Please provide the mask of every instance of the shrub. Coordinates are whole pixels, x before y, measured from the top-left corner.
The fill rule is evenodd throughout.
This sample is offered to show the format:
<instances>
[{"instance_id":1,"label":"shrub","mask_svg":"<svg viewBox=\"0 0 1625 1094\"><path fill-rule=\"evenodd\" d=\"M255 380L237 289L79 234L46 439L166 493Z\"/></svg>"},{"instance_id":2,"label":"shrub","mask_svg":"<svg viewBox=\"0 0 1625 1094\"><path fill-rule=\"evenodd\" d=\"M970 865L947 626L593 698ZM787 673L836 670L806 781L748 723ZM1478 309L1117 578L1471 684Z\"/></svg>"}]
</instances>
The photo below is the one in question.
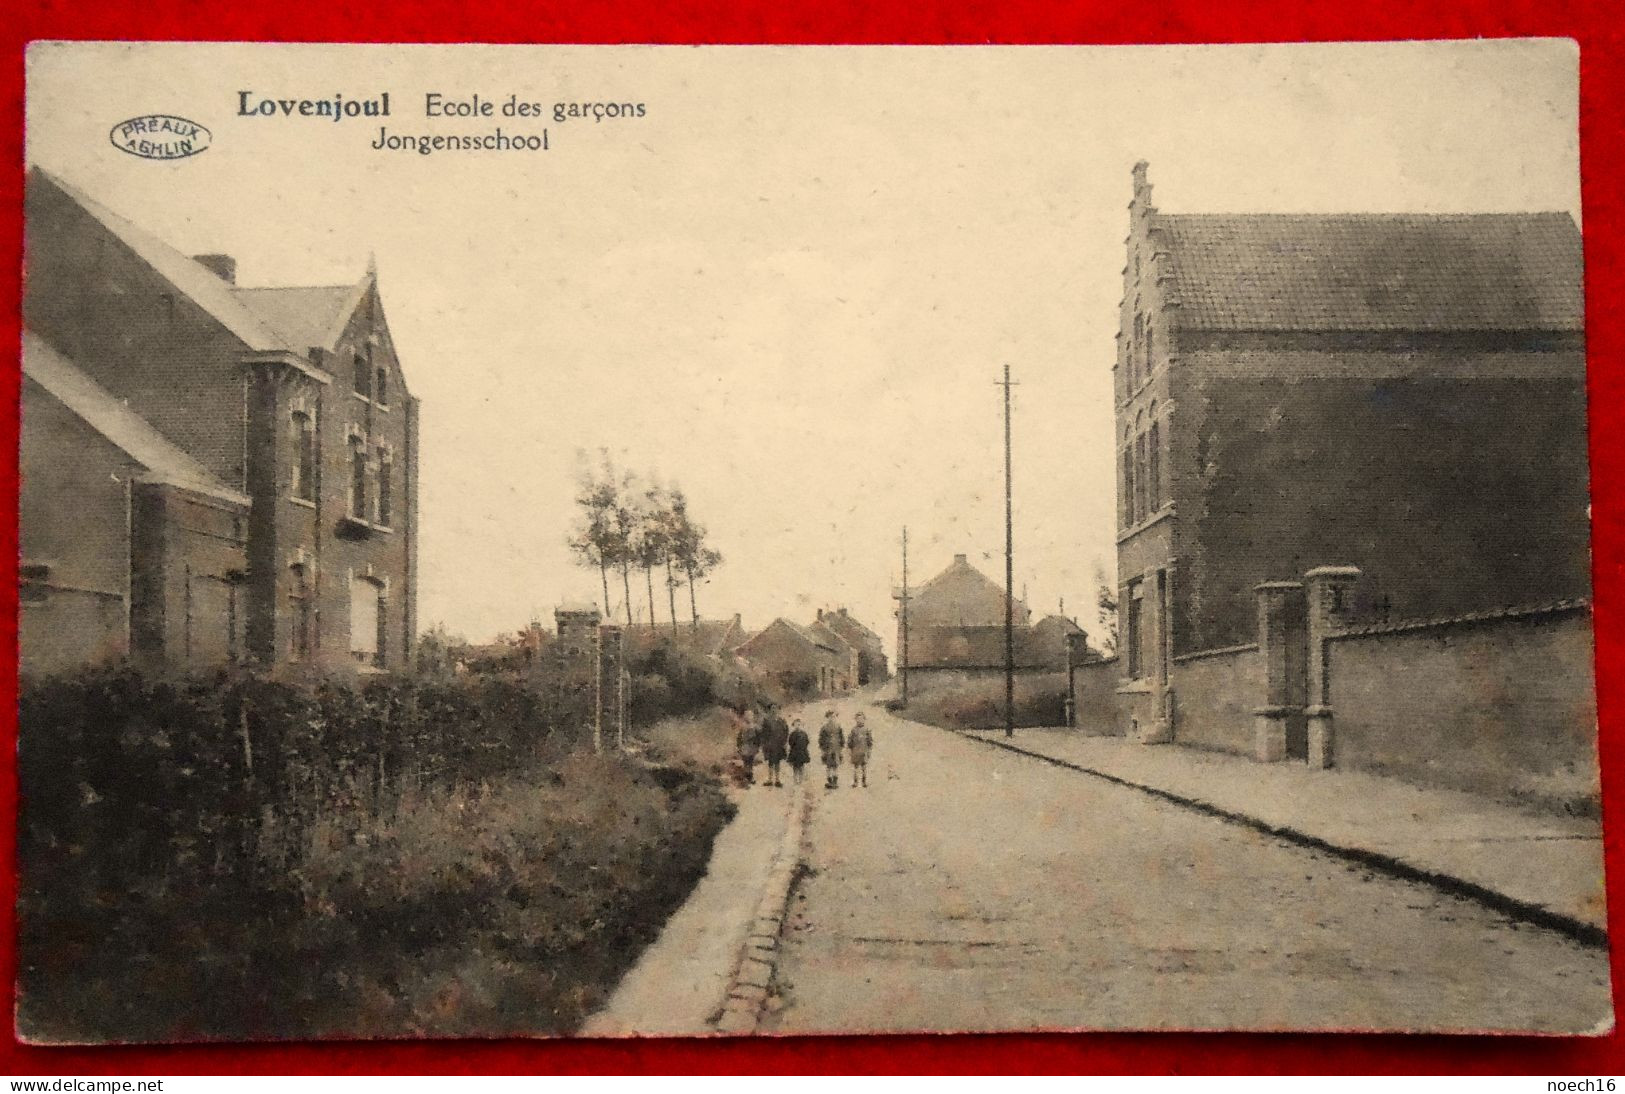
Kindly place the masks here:
<instances>
[{"instance_id":1,"label":"shrub","mask_svg":"<svg viewBox=\"0 0 1625 1094\"><path fill-rule=\"evenodd\" d=\"M170 681L121 668L27 682L20 698L19 1028L34 1038L104 1040L494 1031L504 1001L521 1000L504 1031L565 1032L636 953L697 879L728 808L713 779L583 751L579 714L517 676L431 682L381 678L355 688L226 674ZM473 961L493 994L465 993L457 978Z\"/></svg>"},{"instance_id":2,"label":"shrub","mask_svg":"<svg viewBox=\"0 0 1625 1094\"><path fill-rule=\"evenodd\" d=\"M912 698L905 712L907 717L930 724L959 729L993 729L1005 726L1005 686L1002 676L990 676L936 688ZM1066 674L1017 675L1015 682L1015 724L1020 727L1056 726L1065 725Z\"/></svg>"}]
</instances>

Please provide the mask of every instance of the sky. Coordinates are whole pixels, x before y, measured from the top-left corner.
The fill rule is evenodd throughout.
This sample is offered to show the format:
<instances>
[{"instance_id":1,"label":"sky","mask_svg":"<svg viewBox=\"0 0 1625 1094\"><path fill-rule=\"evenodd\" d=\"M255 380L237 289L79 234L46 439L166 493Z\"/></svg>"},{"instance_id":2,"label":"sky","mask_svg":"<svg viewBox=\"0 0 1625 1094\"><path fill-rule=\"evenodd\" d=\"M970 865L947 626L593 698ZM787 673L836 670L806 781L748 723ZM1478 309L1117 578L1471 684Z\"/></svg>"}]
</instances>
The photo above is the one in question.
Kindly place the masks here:
<instances>
[{"instance_id":1,"label":"sky","mask_svg":"<svg viewBox=\"0 0 1625 1094\"><path fill-rule=\"evenodd\" d=\"M550 616L559 603L600 599L598 573L578 567L566 548L579 455L607 447L620 465L683 488L725 562L697 593L702 616L740 614L749 628L844 605L892 642L902 527L909 527L911 580L930 578L961 552L997 580L1003 568L1002 366L1013 369L1015 584L1038 615L1064 608L1094 634L1097 577L1116 571L1111 383L1133 162L1148 160L1157 206L1166 212L1579 211L1576 48L1570 41L1201 47L625 47L36 43L28 52L27 156L187 253L232 253L242 285L331 284L359 279L371 255L408 386L422 404L419 617L479 642ZM107 139L116 122L151 112L200 121L214 136L207 152L174 162L131 157ZM381 122L393 135L547 133L547 152L374 150ZM391 97L389 119L240 116L240 92L251 100ZM543 118L426 119L428 94L541 103ZM552 119L555 103L643 103L642 117ZM648 616L634 583L634 617Z\"/></svg>"}]
</instances>

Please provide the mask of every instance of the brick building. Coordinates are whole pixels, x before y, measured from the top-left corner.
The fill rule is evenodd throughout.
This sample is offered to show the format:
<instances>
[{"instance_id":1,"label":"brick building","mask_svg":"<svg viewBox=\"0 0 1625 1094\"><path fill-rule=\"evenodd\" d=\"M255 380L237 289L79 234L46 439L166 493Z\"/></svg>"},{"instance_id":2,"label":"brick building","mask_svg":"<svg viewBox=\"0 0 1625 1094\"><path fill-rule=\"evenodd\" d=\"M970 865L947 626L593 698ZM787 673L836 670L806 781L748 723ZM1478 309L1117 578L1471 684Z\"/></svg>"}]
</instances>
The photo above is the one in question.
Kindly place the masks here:
<instances>
[{"instance_id":1,"label":"brick building","mask_svg":"<svg viewBox=\"0 0 1625 1094\"><path fill-rule=\"evenodd\" d=\"M908 642L903 641L901 610L898 614L898 667L908 667L917 686L929 678L958 681L965 677L1005 671L1005 593L1003 588L971 565L965 554L956 554L949 567L908 593ZM1012 601L1015 665L1019 672L1065 671L1064 639L1058 662L1046 645L1051 630L1036 632L1031 625L1031 611L1019 598Z\"/></svg>"},{"instance_id":2,"label":"brick building","mask_svg":"<svg viewBox=\"0 0 1625 1094\"><path fill-rule=\"evenodd\" d=\"M43 170L29 171L26 206L20 526L22 569L20 640L23 671L47 671L126 656L154 668L194 668L236 661L378 671L408 664L415 634L418 402L409 393L383 311L374 270L347 285L256 289L236 285L234 259L220 254L190 258Z\"/></svg>"},{"instance_id":3,"label":"brick building","mask_svg":"<svg viewBox=\"0 0 1625 1094\"><path fill-rule=\"evenodd\" d=\"M1123 718L1149 739L1162 739L1221 700L1222 682L1205 658L1256 644L1275 618L1298 620L1274 647L1287 650L1282 679L1304 679L1305 619L1330 612L1340 628L1402 620L1463 618L1512 606L1565 603L1590 595L1580 233L1566 213L1471 215L1167 215L1156 210L1143 162L1135 167L1115 379L1119 514L1118 550ZM1305 616L1301 579L1312 573L1310 593L1331 598ZM1273 693L1259 708L1302 708L1302 696Z\"/></svg>"},{"instance_id":4,"label":"brick building","mask_svg":"<svg viewBox=\"0 0 1625 1094\"><path fill-rule=\"evenodd\" d=\"M816 619L858 652L857 684L861 686L885 681L889 677L887 657L881 637L853 616L846 607L831 610L819 609Z\"/></svg>"},{"instance_id":5,"label":"brick building","mask_svg":"<svg viewBox=\"0 0 1625 1094\"><path fill-rule=\"evenodd\" d=\"M759 676L775 681L790 693L802 692L826 696L848 691L857 685L859 652L821 622L806 626L781 617L750 637L737 648L736 653Z\"/></svg>"}]
</instances>

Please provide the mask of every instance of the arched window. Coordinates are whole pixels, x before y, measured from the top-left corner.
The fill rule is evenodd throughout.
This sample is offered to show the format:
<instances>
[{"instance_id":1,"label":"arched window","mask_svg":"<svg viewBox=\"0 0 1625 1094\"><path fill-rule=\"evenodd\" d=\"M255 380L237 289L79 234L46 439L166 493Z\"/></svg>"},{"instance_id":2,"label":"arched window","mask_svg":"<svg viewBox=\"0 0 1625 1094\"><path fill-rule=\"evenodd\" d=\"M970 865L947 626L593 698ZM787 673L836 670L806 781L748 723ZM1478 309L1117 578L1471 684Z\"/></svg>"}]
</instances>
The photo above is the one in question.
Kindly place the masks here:
<instances>
[{"instance_id":1,"label":"arched window","mask_svg":"<svg viewBox=\"0 0 1625 1094\"><path fill-rule=\"evenodd\" d=\"M1143 353L1145 324L1143 316L1137 311L1134 318L1133 331L1133 341L1130 348L1130 354L1132 386L1137 388L1145 374Z\"/></svg>"},{"instance_id":2,"label":"arched window","mask_svg":"<svg viewBox=\"0 0 1625 1094\"><path fill-rule=\"evenodd\" d=\"M1161 478L1160 425L1154 416L1154 412L1148 432L1147 490L1149 511L1155 514L1162 506L1163 495Z\"/></svg>"},{"instance_id":3,"label":"arched window","mask_svg":"<svg viewBox=\"0 0 1625 1094\"><path fill-rule=\"evenodd\" d=\"M386 366L380 365L374 371L374 385L372 399L380 406L388 406L388 371Z\"/></svg>"},{"instance_id":4,"label":"arched window","mask_svg":"<svg viewBox=\"0 0 1625 1094\"><path fill-rule=\"evenodd\" d=\"M1122 484L1120 502L1120 518L1124 528L1134 524L1134 508L1133 499L1135 486L1134 477L1132 434L1126 427L1121 453L1122 475Z\"/></svg>"},{"instance_id":5,"label":"arched window","mask_svg":"<svg viewBox=\"0 0 1625 1094\"><path fill-rule=\"evenodd\" d=\"M367 476L367 453L365 444L361 437L352 434L350 441L350 511L352 516L363 521L369 519Z\"/></svg>"},{"instance_id":6,"label":"arched window","mask_svg":"<svg viewBox=\"0 0 1625 1094\"><path fill-rule=\"evenodd\" d=\"M291 485L291 497L312 502L315 497L315 438L313 417L305 410L296 410L290 418L290 436L292 456Z\"/></svg>"},{"instance_id":7,"label":"arched window","mask_svg":"<svg viewBox=\"0 0 1625 1094\"><path fill-rule=\"evenodd\" d=\"M384 527L392 527L392 454L386 446L379 446L377 450L377 523Z\"/></svg>"},{"instance_id":8,"label":"arched window","mask_svg":"<svg viewBox=\"0 0 1625 1094\"><path fill-rule=\"evenodd\" d=\"M350 646L352 657L361 664L381 667L385 664L387 651L384 644L386 611L386 591L382 583L368 576L353 576L350 585Z\"/></svg>"},{"instance_id":9,"label":"arched window","mask_svg":"<svg viewBox=\"0 0 1625 1094\"><path fill-rule=\"evenodd\" d=\"M372 370L366 355L360 352L356 352L353 360L354 380L354 389L357 394L367 397L371 395Z\"/></svg>"},{"instance_id":10,"label":"arched window","mask_svg":"<svg viewBox=\"0 0 1625 1094\"><path fill-rule=\"evenodd\" d=\"M1154 330L1151 323L1148 319L1145 325L1144 334L1144 345L1145 371L1148 376L1154 371Z\"/></svg>"},{"instance_id":11,"label":"arched window","mask_svg":"<svg viewBox=\"0 0 1625 1094\"><path fill-rule=\"evenodd\" d=\"M1136 415L1136 433L1134 445L1135 493L1134 518L1136 523L1144 520L1148 514L1147 453L1143 414Z\"/></svg>"}]
</instances>

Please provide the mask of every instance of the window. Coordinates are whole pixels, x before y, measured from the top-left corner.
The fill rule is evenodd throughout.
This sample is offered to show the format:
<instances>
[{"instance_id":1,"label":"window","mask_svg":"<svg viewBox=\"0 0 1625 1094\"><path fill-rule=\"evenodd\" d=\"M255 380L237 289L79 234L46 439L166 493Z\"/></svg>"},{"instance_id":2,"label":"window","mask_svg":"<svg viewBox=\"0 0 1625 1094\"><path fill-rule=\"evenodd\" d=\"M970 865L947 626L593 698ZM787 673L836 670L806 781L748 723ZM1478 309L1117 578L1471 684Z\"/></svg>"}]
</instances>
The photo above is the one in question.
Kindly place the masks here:
<instances>
[{"instance_id":1,"label":"window","mask_svg":"<svg viewBox=\"0 0 1625 1094\"><path fill-rule=\"evenodd\" d=\"M384 650L380 641L382 634L384 590L381 584L370 577L359 576L351 578L350 601L350 646L352 657L363 665L378 666L383 663Z\"/></svg>"},{"instance_id":2,"label":"window","mask_svg":"<svg viewBox=\"0 0 1625 1094\"><path fill-rule=\"evenodd\" d=\"M309 660L312 646L311 611L309 588L307 583L306 568L302 563L290 567L291 578L289 592L290 625L289 644L289 659L294 662Z\"/></svg>"},{"instance_id":3,"label":"window","mask_svg":"<svg viewBox=\"0 0 1625 1094\"><path fill-rule=\"evenodd\" d=\"M1127 597L1126 641L1128 665L1128 675L1132 678L1140 678L1143 673L1142 640L1143 619L1142 615L1144 590L1142 581L1136 580L1129 585Z\"/></svg>"},{"instance_id":4,"label":"window","mask_svg":"<svg viewBox=\"0 0 1625 1094\"><path fill-rule=\"evenodd\" d=\"M375 370L374 377L373 398L376 404L382 407L388 405L388 372L385 366L380 365Z\"/></svg>"},{"instance_id":5,"label":"window","mask_svg":"<svg viewBox=\"0 0 1625 1094\"><path fill-rule=\"evenodd\" d=\"M378 457L377 506L377 524L387 528L392 526L392 486L391 482L392 464L392 456L387 447L381 446L377 450Z\"/></svg>"},{"instance_id":6,"label":"window","mask_svg":"<svg viewBox=\"0 0 1625 1094\"><path fill-rule=\"evenodd\" d=\"M1133 497L1135 484L1134 480L1133 453L1131 444L1126 443L1121 451L1122 471L1121 512L1120 517L1125 528L1134 524Z\"/></svg>"},{"instance_id":7,"label":"window","mask_svg":"<svg viewBox=\"0 0 1625 1094\"><path fill-rule=\"evenodd\" d=\"M1138 523L1148 516L1147 451L1147 438L1144 429L1144 418L1143 413L1136 416L1135 429L1136 434L1133 447L1134 475L1133 522Z\"/></svg>"},{"instance_id":8,"label":"window","mask_svg":"<svg viewBox=\"0 0 1625 1094\"><path fill-rule=\"evenodd\" d=\"M292 458L292 473L291 496L300 500L313 501L315 497L315 442L314 425L311 415L303 410L293 412L290 423Z\"/></svg>"},{"instance_id":9,"label":"window","mask_svg":"<svg viewBox=\"0 0 1625 1094\"><path fill-rule=\"evenodd\" d=\"M352 435L350 439L350 511L352 516L358 520L364 521L368 520L367 455L365 444L360 437Z\"/></svg>"},{"instance_id":10,"label":"window","mask_svg":"<svg viewBox=\"0 0 1625 1094\"><path fill-rule=\"evenodd\" d=\"M1162 505L1160 441L1160 426L1156 418L1155 403L1152 403L1151 420L1147 437L1147 471L1146 469L1148 515L1156 513Z\"/></svg>"},{"instance_id":11,"label":"window","mask_svg":"<svg viewBox=\"0 0 1625 1094\"><path fill-rule=\"evenodd\" d=\"M1149 376L1154 369L1154 331L1149 319L1144 326L1144 343L1145 373Z\"/></svg>"},{"instance_id":12,"label":"window","mask_svg":"<svg viewBox=\"0 0 1625 1094\"><path fill-rule=\"evenodd\" d=\"M1136 312L1134 319L1133 334L1133 341L1130 347L1131 376L1136 387L1146 374L1143 353L1145 333L1145 324L1143 315Z\"/></svg>"},{"instance_id":13,"label":"window","mask_svg":"<svg viewBox=\"0 0 1625 1094\"><path fill-rule=\"evenodd\" d=\"M372 370L367 357L363 353L357 352L354 356L353 362L354 376L354 389L356 393L365 397L369 397L371 393Z\"/></svg>"}]
</instances>

